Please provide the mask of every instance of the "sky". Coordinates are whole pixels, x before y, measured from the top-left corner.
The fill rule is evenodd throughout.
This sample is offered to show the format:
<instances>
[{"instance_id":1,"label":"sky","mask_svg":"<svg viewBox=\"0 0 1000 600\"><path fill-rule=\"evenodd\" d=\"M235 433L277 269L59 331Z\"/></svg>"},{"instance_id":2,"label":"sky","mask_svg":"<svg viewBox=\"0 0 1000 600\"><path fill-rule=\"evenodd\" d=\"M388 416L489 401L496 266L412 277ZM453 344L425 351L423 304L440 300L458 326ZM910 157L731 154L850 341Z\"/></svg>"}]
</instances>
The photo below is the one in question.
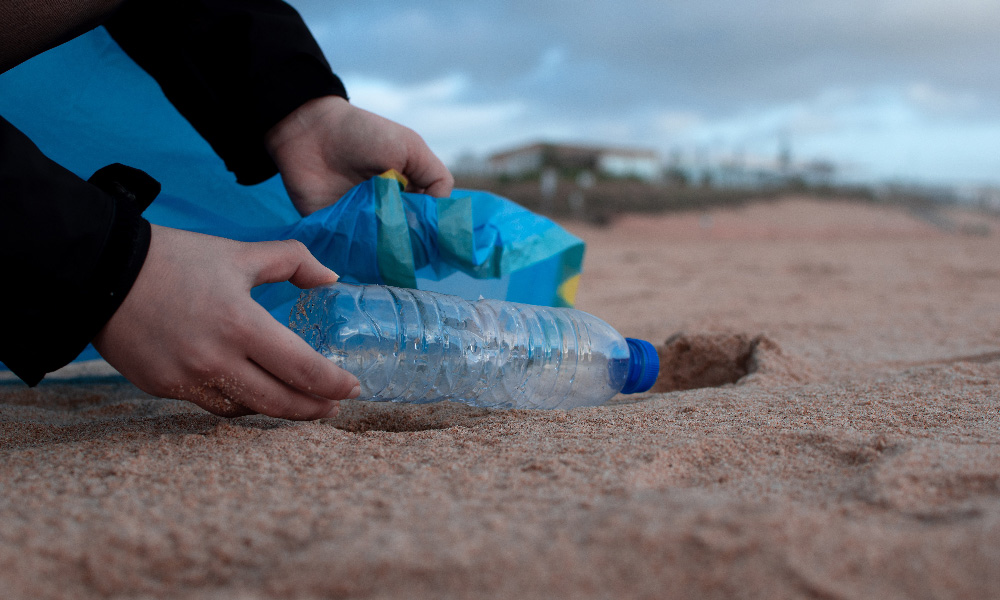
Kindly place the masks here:
<instances>
[{"instance_id":1,"label":"sky","mask_svg":"<svg viewBox=\"0 0 1000 600\"><path fill-rule=\"evenodd\" d=\"M416 129L446 163L453 164L464 154L484 155L537 141L591 144L654 149L665 159L693 165L729 160L768 164L787 148L794 162L832 161L841 180L958 185L1000 185L1000 7L998 0L726 0L549 0L388 2L380 0L293 0L356 105Z\"/></svg>"}]
</instances>

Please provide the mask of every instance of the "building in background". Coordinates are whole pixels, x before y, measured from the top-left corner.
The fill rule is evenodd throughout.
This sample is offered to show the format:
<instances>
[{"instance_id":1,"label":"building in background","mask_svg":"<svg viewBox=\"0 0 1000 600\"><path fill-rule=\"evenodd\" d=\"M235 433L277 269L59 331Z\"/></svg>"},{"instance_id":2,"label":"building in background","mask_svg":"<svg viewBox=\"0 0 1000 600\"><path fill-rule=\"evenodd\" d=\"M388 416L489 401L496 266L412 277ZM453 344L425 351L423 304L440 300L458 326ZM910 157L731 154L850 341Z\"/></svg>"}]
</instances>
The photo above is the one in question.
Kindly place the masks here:
<instances>
[{"instance_id":1,"label":"building in background","mask_svg":"<svg viewBox=\"0 0 1000 600\"><path fill-rule=\"evenodd\" d=\"M536 174L548 169L572 173L590 171L606 177L635 178L646 181L660 180L663 173L663 167L657 152L645 149L621 148L543 143L535 143L491 155L488 160L492 174L516 177Z\"/></svg>"}]
</instances>

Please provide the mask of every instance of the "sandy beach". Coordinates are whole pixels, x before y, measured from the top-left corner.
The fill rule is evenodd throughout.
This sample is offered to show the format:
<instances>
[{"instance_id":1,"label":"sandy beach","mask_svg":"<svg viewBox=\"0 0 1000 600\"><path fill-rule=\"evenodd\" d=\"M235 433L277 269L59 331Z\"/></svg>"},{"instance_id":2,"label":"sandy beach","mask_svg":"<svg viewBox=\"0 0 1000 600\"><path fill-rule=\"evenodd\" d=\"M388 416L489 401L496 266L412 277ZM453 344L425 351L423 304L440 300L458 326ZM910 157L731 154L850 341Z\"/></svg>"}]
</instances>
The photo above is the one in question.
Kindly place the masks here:
<instances>
[{"instance_id":1,"label":"sandy beach","mask_svg":"<svg viewBox=\"0 0 1000 600\"><path fill-rule=\"evenodd\" d=\"M608 406L568 411L485 410L450 404L415 406L344 402L337 418L297 424L259 416L222 420L191 404L149 397L115 375L75 366L33 389L8 380L0 383L0 589L4 598L769 598L994 598L1000 596L1000 218L943 210L933 222L899 208L841 201L788 198L737 209L619 218L606 227L566 223L589 244L577 307L603 318L627 335L649 339L660 348L661 376L652 392L615 398Z\"/></svg>"}]
</instances>

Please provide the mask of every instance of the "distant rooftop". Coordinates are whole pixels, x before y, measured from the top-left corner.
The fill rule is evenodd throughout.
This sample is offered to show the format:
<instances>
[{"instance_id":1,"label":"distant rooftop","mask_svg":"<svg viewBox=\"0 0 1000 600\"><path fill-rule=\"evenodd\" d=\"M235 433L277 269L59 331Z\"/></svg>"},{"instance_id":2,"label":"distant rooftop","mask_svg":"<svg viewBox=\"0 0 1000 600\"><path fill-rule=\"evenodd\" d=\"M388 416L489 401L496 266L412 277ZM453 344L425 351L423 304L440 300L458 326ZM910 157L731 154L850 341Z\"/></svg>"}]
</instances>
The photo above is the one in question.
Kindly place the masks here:
<instances>
[{"instance_id":1,"label":"distant rooftop","mask_svg":"<svg viewBox=\"0 0 1000 600\"><path fill-rule=\"evenodd\" d=\"M644 179L656 179L661 175L662 166L657 152L649 149L586 145L579 145L537 142L493 154L488 159L491 170L495 173L510 175L520 175L539 171L546 168L590 170L612 176L628 177L632 176Z\"/></svg>"}]
</instances>

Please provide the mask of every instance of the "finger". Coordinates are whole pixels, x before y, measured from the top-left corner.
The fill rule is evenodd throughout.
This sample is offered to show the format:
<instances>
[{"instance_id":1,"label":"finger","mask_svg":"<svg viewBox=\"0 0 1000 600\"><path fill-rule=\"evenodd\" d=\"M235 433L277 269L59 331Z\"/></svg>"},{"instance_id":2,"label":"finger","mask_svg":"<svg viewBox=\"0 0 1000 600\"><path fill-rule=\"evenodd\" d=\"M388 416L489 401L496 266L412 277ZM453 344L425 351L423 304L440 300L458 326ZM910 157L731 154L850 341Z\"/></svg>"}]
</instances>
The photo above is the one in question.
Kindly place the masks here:
<instances>
[{"instance_id":1,"label":"finger","mask_svg":"<svg viewBox=\"0 0 1000 600\"><path fill-rule=\"evenodd\" d=\"M354 375L339 367L323 356L290 329L279 324L261 307L257 316L257 325L250 330L254 332L244 345L247 357L284 384L308 394L332 400L337 400L357 397L360 392L360 383Z\"/></svg>"},{"instance_id":2,"label":"finger","mask_svg":"<svg viewBox=\"0 0 1000 600\"><path fill-rule=\"evenodd\" d=\"M197 385L182 386L174 390L168 397L189 401L216 415L228 418L233 418L256 413L229 397L229 393L225 391L233 383L225 378L214 378Z\"/></svg>"},{"instance_id":3,"label":"finger","mask_svg":"<svg viewBox=\"0 0 1000 600\"><path fill-rule=\"evenodd\" d=\"M292 420L311 420L335 416L339 408L339 402L317 397L291 387L276 379L251 361L247 360L237 367L234 373L225 377L217 377L206 381L200 386L206 393L200 398L191 399L211 412L224 416L238 416L225 411L227 407L235 406L242 407L250 411L274 417ZM198 400L208 398L213 389L225 404L201 404Z\"/></svg>"},{"instance_id":4,"label":"finger","mask_svg":"<svg viewBox=\"0 0 1000 600\"><path fill-rule=\"evenodd\" d=\"M250 248L249 259L253 264L254 275L252 285L288 281L301 288L305 289L335 282L340 278L335 272L321 264L309 251L303 243L297 240L282 240L278 241L257 242L246 244Z\"/></svg>"},{"instance_id":5,"label":"finger","mask_svg":"<svg viewBox=\"0 0 1000 600\"><path fill-rule=\"evenodd\" d=\"M421 138L417 137L417 140L410 151L407 167L402 173L408 178L413 189L419 190L434 197L450 197L454 183L454 178L442 161L435 155Z\"/></svg>"},{"instance_id":6,"label":"finger","mask_svg":"<svg viewBox=\"0 0 1000 600\"><path fill-rule=\"evenodd\" d=\"M453 189L453 180L449 177L448 181L437 181L427 188L424 192L426 194L436 198L447 198L451 196Z\"/></svg>"}]
</instances>

